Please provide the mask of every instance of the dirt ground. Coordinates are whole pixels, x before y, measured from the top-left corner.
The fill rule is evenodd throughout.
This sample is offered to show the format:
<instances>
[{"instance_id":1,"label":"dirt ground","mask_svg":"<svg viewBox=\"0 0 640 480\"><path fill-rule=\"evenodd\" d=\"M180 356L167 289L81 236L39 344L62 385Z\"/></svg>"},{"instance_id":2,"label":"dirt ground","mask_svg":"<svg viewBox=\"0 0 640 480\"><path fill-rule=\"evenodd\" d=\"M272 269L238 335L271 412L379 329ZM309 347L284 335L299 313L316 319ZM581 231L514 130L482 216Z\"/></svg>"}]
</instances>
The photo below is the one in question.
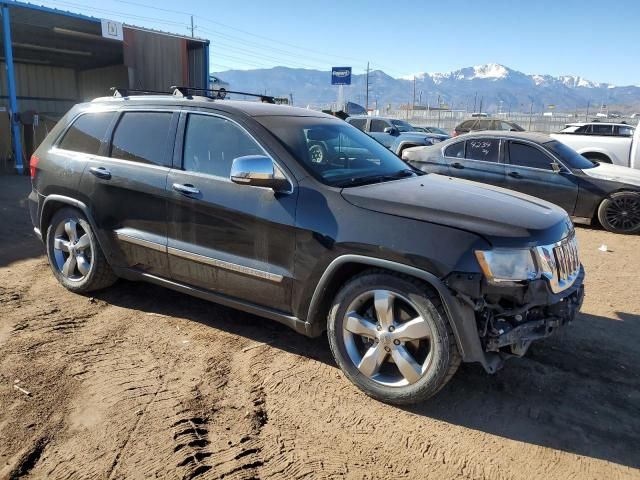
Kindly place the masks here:
<instances>
[{"instance_id":1,"label":"dirt ground","mask_svg":"<svg viewBox=\"0 0 640 480\"><path fill-rule=\"evenodd\" d=\"M157 287L123 281L91 298L72 294L56 282L33 235L24 202L29 182L13 176L0 178L0 478L284 478L581 479L640 478L640 237L612 235L597 229L578 227L581 254L588 273L583 313L563 335L534 345L526 358L510 360L501 372L490 377L478 365L464 365L446 388L430 402L410 408L389 407L365 396L346 380L331 358L326 338L307 339L278 324ZM604 243L610 248L607 253L597 250Z\"/></svg>"}]
</instances>

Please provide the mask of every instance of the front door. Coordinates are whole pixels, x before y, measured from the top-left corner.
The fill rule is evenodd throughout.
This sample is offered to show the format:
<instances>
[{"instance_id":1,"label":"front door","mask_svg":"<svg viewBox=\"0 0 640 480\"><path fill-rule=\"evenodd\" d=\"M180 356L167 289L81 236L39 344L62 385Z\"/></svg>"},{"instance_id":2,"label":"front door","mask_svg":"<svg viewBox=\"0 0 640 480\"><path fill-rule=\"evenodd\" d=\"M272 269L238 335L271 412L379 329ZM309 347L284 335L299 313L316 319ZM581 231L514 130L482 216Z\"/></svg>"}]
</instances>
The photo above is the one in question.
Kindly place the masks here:
<instances>
[{"instance_id":1,"label":"front door","mask_svg":"<svg viewBox=\"0 0 640 480\"><path fill-rule=\"evenodd\" d=\"M170 171L167 183L169 200L168 219L168 252L172 278L177 281L240 299L249 299L254 304L286 312L290 312L290 299L295 243L295 211L297 191L287 194L277 194L271 189L231 183L230 178L232 159L247 155L267 155L265 151L243 126L223 116L195 112L182 115L174 163L177 168Z\"/></svg>"},{"instance_id":2,"label":"front door","mask_svg":"<svg viewBox=\"0 0 640 480\"><path fill-rule=\"evenodd\" d=\"M508 164L506 168L508 188L546 200L559 206L566 210L570 216L574 214L578 193L578 187L575 176L563 167L561 171L554 171L552 164L557 162L539 147L533 144L517 141L509 141L508 152Z\"/></svg>"},{"instance_id":3,"label":"front door","mask_svg":"<svg viewBox=\"0 0 640 480\"><path fill-rule=\"evenodd\" d=\"M166 253L167 233L166 221L167 209L166 181L171 161L176 128L179 114L169 111L126 111L118 115L114 128L100 155L88 157L79 189L86 199L94 219L99 228L98 234L107 247L110 263L117 267L132 268L163 277L168 277L168 261Z\"/></svg>"}]
</instances>

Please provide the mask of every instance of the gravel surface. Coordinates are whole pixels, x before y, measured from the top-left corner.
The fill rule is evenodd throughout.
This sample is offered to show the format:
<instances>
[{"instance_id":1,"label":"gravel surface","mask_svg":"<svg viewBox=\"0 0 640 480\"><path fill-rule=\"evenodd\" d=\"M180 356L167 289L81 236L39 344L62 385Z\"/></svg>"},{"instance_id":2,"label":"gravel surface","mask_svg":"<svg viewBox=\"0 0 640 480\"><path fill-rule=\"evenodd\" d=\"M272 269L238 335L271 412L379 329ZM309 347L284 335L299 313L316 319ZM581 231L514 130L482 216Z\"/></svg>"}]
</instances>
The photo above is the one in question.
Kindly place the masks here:
<instances>
[{"instance_id":1,"label":"gravel surface","mask_svg":"<svg viewBox=\"0 0 640 480\"><path fill-rule=\"evenodd\" d=\"M409 408L388 407L365 396L346 380L332 360L326 338L307 339L278 324L151 285L123 281L91 297L72 294L56 283L30 226L24 200L30 184L18 177L0 177L0 211L4 225L0 233L0 478L328 478L595 479L640 478L640 237L613 235L597 229L577 227L581 256L587 271L586 298L581 316L559 336L535 344L525 358L511 360L492 377L476 365L464 365L446 388L430 402Z\"/></svg>"}]
</instances>

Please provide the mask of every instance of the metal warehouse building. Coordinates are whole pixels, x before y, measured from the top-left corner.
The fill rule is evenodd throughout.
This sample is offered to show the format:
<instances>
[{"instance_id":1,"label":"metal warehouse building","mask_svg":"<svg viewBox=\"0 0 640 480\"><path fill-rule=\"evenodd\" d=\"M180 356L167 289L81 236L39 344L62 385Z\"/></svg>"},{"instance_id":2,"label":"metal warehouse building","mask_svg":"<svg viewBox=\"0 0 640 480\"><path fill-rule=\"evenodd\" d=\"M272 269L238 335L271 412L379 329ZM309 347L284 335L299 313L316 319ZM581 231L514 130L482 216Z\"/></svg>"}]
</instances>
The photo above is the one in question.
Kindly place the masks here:
<instances>
[{"instance_id":1,"label":"metal warehouse building","mask_svg":"<svg viewBox=\"0 0 640 480\"><path fill-rule=\"evenodd\" d=\"M134 89L167 90L170 85L185 85L206 88L208 84L209 41L145 29L125 24L16 1L0 1L2 19L0 33L0 168L22 171L23 165L51 127L73 104L99 96L110 95L110 87L116 86Z\"/></svg>"}]
</instances>

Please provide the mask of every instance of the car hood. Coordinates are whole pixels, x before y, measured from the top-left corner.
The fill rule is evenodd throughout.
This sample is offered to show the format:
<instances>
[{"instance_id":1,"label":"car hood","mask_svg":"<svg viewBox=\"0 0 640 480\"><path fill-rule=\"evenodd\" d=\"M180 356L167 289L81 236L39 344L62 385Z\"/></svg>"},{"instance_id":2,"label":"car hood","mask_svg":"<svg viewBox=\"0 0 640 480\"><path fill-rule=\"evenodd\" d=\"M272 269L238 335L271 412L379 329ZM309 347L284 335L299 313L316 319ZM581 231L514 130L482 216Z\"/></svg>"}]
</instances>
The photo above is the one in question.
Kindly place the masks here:
<instances>
[{"instance_id":1,"label":"car hood","mask_svg":"<svg viewBox=\"0 0 640 480\"><path fill-rule=\"evenodd\" d=\"M601 163L595 167L582 170L584 174L590 177L605 180L620 182L636 186L640 186L640 171L638 170L622 166L602 163Z\"/></svg>"},{"instance_id":2,"label":"car hood","mask_svg":"<svg viewBox=\"0 0 640 480\"><path fill-rule=\"evenodd\" d=\"M553 243L564 237L573 227L565 211L551 203L520 193L480 183L434 174L357 187L342 189L342 196L350 203L362 208L383 213L454 227L482 235L495 246L519 247Z\"/></svg>"}]
</instances>

